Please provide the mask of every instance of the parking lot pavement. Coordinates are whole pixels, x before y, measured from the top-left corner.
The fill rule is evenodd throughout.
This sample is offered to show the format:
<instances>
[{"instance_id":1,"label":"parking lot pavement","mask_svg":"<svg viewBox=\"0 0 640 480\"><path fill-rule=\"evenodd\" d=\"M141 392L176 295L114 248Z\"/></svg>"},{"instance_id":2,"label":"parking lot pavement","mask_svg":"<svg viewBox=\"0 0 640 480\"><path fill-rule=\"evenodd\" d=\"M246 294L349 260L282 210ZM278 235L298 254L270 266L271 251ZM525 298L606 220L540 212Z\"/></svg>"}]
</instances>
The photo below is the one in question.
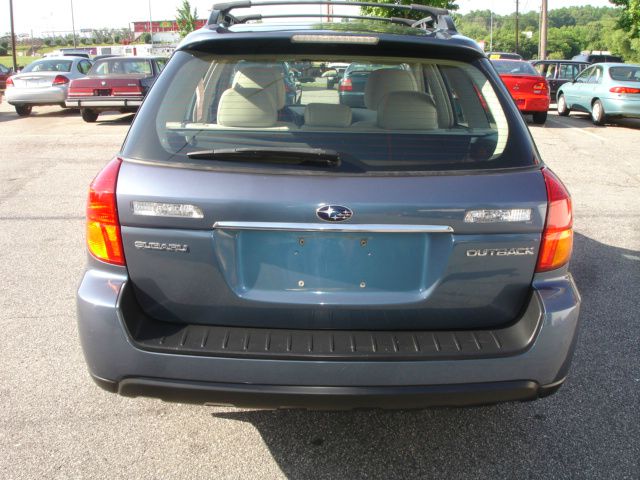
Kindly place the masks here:
<instances>
[{"instance_id":1,"label":"parking lot pavement","mask_svg":"<svg viewBox=\"0 0 640 480\"><path fill-rule=\"evenodd\" d=\"M593 127L586 118L551 116L545 127L530 126L543 157L571 188L576 211L576 245L572 268L583 297L582 329L569 381L556 395L540 401L469 409L437 409L409 412L342 412L262 411L166 404L156 400L120 398L97 389L87 375L76 332L74 296L84 265L83 216L86 188L94 175L120 147L131 117L105 116L106 121L86 125L76 114L55 108L36 108L33 117L20 118L5 104L0 105L0 292L0 353L0 474L3 479L134 478L153 479L270 478L326 479L331 478L595 478L636 479L640 477L640 313L640 125L627 121L624 126Z\"/></svg>"}]
</instances>

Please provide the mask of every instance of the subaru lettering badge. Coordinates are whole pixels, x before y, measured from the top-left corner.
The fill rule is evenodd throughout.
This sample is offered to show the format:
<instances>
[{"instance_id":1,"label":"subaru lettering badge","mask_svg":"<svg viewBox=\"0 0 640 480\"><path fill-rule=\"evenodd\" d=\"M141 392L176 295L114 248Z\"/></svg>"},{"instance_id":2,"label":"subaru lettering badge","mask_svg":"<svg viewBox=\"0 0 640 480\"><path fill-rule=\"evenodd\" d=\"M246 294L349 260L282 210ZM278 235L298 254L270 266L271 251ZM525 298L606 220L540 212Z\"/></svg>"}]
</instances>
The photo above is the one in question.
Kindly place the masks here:
<instances>
[{"instance_id":1,"label":"subaru lettering badge","mask_svg":"<svg viewBox=\"0 0 640 480\"><path fill-rule=\"evenodd\" d=\"M321 220L329 222L338 222L347 220L351 218L353 214L352 210L348 208L343 206L331 205L327 205L321 207L316 210L316 214Z\"/></svg>"}]
</instances>

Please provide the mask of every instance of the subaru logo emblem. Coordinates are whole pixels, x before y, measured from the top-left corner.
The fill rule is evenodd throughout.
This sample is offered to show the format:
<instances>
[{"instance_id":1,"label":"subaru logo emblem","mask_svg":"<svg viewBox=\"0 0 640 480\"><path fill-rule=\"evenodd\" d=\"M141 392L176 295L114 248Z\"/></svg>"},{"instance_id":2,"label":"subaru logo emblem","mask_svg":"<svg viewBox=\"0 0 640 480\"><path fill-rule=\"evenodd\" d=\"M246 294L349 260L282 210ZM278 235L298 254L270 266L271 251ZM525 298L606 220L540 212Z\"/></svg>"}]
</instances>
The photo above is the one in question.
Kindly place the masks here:
<instances>
[{"instance_id":1,"label":"subaru logo emblem","mask_svg":"<svg viewBox=\"0 0 640 480\"><path fill-rule=\"evenodd\" d=\"M316 214L318 218L324 221L331 222L338 222L347 220L351 218L353 214L352 210L346 207L342 206L331 205L327 205L321 207L316 210Z\"/></svg>"}]
</instances>

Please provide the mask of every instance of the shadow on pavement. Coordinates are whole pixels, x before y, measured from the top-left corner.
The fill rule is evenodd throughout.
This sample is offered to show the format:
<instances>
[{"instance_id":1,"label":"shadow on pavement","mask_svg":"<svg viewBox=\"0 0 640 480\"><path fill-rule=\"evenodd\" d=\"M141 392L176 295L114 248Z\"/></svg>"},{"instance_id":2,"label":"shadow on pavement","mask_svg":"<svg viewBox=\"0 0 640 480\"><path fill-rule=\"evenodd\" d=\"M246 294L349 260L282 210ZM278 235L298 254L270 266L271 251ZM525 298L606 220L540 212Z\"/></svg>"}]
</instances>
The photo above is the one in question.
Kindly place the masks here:
<instances>
[{"instance_id":1,"label":"shadow on pavement","mask_svg":"<svg viewBox=\"0 0 640 480\"><path fill-rule=\"evenodd\" d=\"M638 371L632 371L640 362L637 340L640 336L640 324L637 320L637 297L640 290L640 252L613 247L576 233L574 261L571 267L583 297L582 330L568 382L555 396L533 402L506 404L465 409L431 409L419 411L380 411L318 412L294 410L259 411L233 411L212 414L217 418L247 422L255 427L286 477L296 479L345 478L550 478L578 478L591 471L595 478L631 478L637 466L635 443L640 433L640 424L637 420Z\"/></svg>"},{"instance_id":2,"label":"shadow on pavement","mask_svg":"<svg viewBox=\"0 0 640 480\"><path fill-rule=\"evenodd\" d=\"M95 125L100 127L104 126L125 125L131 124L136 114L122 114L125 116L116 116L118 117L113 116L108 118L99 117Z\"/></svg>"}]
</instances>

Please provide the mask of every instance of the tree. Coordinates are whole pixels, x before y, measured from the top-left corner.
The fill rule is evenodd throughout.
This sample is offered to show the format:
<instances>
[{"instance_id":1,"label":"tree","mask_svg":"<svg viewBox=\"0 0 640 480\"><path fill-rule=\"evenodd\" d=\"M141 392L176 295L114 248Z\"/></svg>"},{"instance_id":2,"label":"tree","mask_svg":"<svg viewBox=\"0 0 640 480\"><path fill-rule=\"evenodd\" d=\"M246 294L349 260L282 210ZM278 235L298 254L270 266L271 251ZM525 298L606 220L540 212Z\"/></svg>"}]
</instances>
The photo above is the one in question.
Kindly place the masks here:
<instances>
[{"instance_id":1,"label":"tree","mask_svg":"<svg viewBox=\"0 0 640 480\"><path fill-rule=\"evenodd\" d=\"M140 37L145 44L151 43L152 38L151 33L147 32L145 32Z\"/></svg>"},{"instance_id":2,"label":"tree","mask_svg":"<svg viewBox=\"0 0 640 480\"><path fill-rule=\"evenodd\" d=\"M191 6L189 0L183 0L182 6L177 9L177 15L176 19L179 31L180 36L184 37L196 29L197 13L197 9L191 10Z\"/></svg>"},{"instance_id":3,"label":"tree","mask_svg":"<svg viewBox=\"0 0 640 480\"><path fill-rule=\"evenodd\" d=\"M611 3L617 6L622 7L623 11L618 24L624 29L628 30L632 38L636 38L640 37L640 0L610 0Z\"/></svg>"},{"instance_id":4,"label":"tree","mask_svg":"<svg viewBox=\"0 0 640 480\"><path fill-rule=\"evenodd\" d=\"M413 12L401 9L392 9L376 7L363 7L361 8L363 15L373 16L411 18L418 20L425 17L425 15L418 12ZM432 6L442 8L446 8L450 10L457 10L458 6L455 1L447 0L369 0L375 3L397 4L408 5L415 4Z\"/></svg>"}]
</instances>

